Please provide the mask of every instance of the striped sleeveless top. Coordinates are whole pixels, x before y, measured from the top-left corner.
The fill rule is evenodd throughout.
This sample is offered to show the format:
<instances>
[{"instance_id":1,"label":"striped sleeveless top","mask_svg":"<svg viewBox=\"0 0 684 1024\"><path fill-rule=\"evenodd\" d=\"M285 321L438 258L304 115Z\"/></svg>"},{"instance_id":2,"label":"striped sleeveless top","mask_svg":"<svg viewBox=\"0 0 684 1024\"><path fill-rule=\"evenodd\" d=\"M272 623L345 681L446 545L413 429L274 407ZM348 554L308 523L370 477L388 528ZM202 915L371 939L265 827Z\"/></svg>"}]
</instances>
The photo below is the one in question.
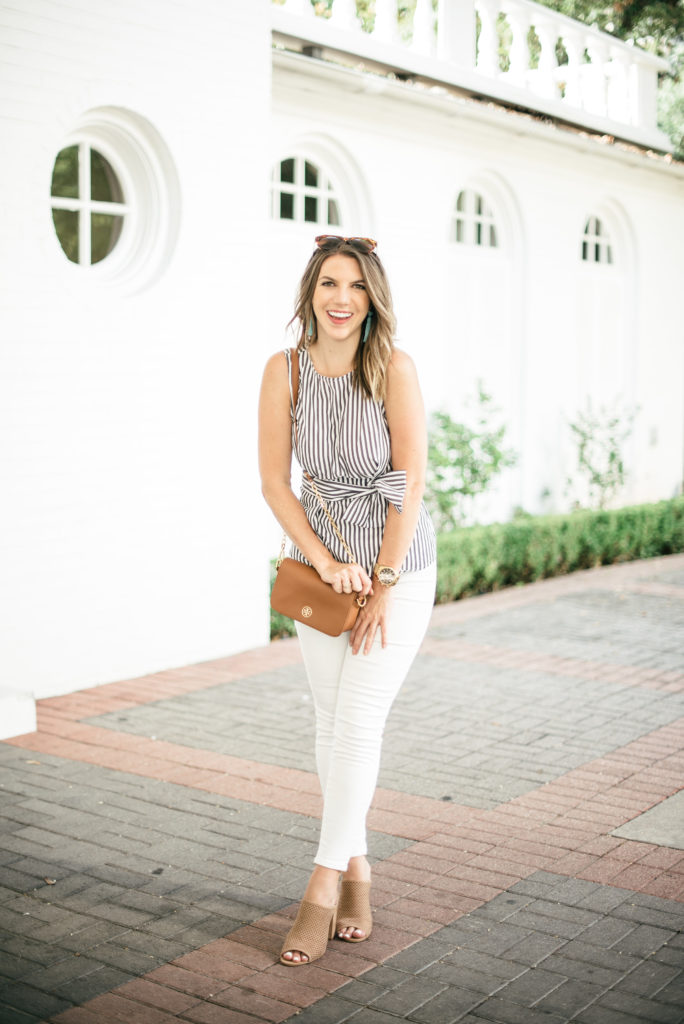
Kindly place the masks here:
<instances>
[{"instance_id":1,"label":"striped sleeveless top","mask_svg":"<svg viewBox=\"0 0 684 1024\"><path fill-rule=\"evenodd\" d=\"M302 469L311 475L341 533L358 562L370 575L379 555L389 502L401 513L406 485L406 472L392 470L390 455L390 436L383 402L375 402L354 386L352 372L340 377L325 377L316 371L305 349L299 353L300 375L297 409L293 411L291 394L292 440L294 453ZM347 562L348 558L307 479L303 477L300 499L312 528L337 561ZM436 560L435 530L424 502L421 507L415 534L401 571L414 571L428 567ZM290 556L301 562L308 562L293 543ZM289 371L291 357L289 348L286 353ZM294 414L297 418L297 437L294 431Z\"/></svg>"}]
</instances>

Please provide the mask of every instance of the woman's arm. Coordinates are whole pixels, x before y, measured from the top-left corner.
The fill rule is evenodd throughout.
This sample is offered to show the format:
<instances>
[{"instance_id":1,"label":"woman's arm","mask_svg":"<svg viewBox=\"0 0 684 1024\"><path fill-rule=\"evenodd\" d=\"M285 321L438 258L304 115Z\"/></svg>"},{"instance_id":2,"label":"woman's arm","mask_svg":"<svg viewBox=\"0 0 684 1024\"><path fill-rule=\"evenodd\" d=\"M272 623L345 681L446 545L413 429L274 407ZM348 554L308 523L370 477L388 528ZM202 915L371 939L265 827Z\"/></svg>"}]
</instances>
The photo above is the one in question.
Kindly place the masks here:
<instances>
[{"instance_id":1,"label":"woman's arm","mask_svg":"<svg viewBox=\"0 0 684 1024\"><path fill-rule=\"evenodd\" d=\"M405 559L414 538L425 488L427 457L427 432L424 406L414 363L406 353L395 350L388 368L385 408L390 434L392 469L406 471L406 489L401 514L390 504L378 560L379 564L391 566L399 570Z\"/></svg>"},{"instance_id":2,"label":"woman's arm","mask_svg":"<svg viewBox=\"0 0 684 1024\"><path fill-rule=\"evenodd\" d=\"M310 526L302 505L291 488L291 464L292 456L290 402L290 392L287 360L281 351L270 358L264 371L259 403L259 466L262 484L262 493L281 526L321 577L339 593L357 591L367 594L371 588L371 582L365 570L357 564L349 564L337 562Z\"/></svg>"},{"instance_id":3,"label":"woman's arm","mask_svg":"<svg viewBox=\"0 0 684 1024\"><path fill-rule=\"evenodd\" d=\"M392 469L406 471L406 488L401 515L390 503L377 564L391 566L398 571L405 560L415 534L424 492L427 460L427 433L423 401L414 364L407 354L395 349L388 367L385 408L390 435ZM380 628L382 643L386 647L386 630L392 590L373 580L373 593L352 630L350 641L355 655L363 646L364 654L370 651L376 632Z\"/></svg>"}]
</instances>

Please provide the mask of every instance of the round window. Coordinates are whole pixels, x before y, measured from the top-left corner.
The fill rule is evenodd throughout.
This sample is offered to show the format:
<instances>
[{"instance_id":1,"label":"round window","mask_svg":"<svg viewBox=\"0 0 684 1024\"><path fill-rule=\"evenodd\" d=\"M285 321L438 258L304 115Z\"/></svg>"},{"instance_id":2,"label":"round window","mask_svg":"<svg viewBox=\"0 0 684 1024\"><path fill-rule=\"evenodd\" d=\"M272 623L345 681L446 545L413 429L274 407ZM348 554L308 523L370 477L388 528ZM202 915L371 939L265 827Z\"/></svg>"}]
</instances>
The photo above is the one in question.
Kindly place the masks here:
<instances>
[{"instance_id":1,"label":"round window","mask_svg":"<svg viewBox=\"0 0 684 1024\"><path fill-rule=\"evenodd\" d=\"M180 189L174 165L165 143L150 123L132 112L118 108L98 108L83 115L57 155L52 170L50 205L55 233L65 257L64 266L90 269L70 279L125 286L126 290L139 290L160 274L170 260L178 232L180 212Z\"/></svg>"},{"instance_id":2,"label":"round window","mask_svg":"<svg viewBox=\"0 0 684 1024\"><path fill-rule=\"evenodd\" d=\"M64 148L58 155L53 169L51 195L53 221L57 237L67 258L74 263L85 265L98 263L110 254L120 238L127 209L121 183L110 162L97 150L84 142Z\"/></svg>"}]
</instances>

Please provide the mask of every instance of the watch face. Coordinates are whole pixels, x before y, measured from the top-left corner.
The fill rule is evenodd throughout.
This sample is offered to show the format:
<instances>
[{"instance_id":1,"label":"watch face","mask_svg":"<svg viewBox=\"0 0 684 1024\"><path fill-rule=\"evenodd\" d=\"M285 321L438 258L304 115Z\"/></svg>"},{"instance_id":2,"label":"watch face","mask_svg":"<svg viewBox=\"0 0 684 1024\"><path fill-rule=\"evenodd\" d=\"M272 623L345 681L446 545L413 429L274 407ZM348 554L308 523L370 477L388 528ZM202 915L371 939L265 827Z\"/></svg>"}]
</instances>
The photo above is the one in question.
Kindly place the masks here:
<instances>
[{"instance_id":1,"label":"watch face","mask_svg":"<svg viewBox=\"0 0 684 1024\"><path fill-rule=\"evenodd\" d=\"M389 585L393 584L396 580L398 574L391 568L387 568L378 569L377 575L379 580L382 584Z\"/></svg>"}]
</instances>

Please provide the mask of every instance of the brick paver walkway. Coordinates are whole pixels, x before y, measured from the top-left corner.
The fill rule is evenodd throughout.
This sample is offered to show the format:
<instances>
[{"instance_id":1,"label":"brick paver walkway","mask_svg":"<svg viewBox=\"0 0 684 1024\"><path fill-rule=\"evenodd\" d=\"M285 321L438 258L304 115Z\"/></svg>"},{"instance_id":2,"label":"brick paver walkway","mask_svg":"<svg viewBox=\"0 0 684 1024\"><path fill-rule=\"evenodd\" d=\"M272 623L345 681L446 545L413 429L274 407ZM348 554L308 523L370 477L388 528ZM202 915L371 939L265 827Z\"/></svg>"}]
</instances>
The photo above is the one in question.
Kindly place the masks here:
<instances>
[{"instance_id":1,"label":"brick paver walkway","mask_svg":"<svg viewBox=\"0 0 684 1024\"><path fill-rule=\"evenodd\" d=\"M611 833L681 789L684 772L684 555L592 571L435 608L428 636L388 724L380 784L371 814L375 925L370 941L352 946L335 940L317 964L295 970L278 964L277 953L309 873L321 803L313 768L312 711L296 641L284 641L241 655L39 702L39 731L1 744L0 1022L70 1024L259 1024L297 1019L298 1024L389 1024L403 1018L421 1024L564 1024L629 1024L684 1021L684 848L621 838Z\"/></svg>"}]
</instances>

